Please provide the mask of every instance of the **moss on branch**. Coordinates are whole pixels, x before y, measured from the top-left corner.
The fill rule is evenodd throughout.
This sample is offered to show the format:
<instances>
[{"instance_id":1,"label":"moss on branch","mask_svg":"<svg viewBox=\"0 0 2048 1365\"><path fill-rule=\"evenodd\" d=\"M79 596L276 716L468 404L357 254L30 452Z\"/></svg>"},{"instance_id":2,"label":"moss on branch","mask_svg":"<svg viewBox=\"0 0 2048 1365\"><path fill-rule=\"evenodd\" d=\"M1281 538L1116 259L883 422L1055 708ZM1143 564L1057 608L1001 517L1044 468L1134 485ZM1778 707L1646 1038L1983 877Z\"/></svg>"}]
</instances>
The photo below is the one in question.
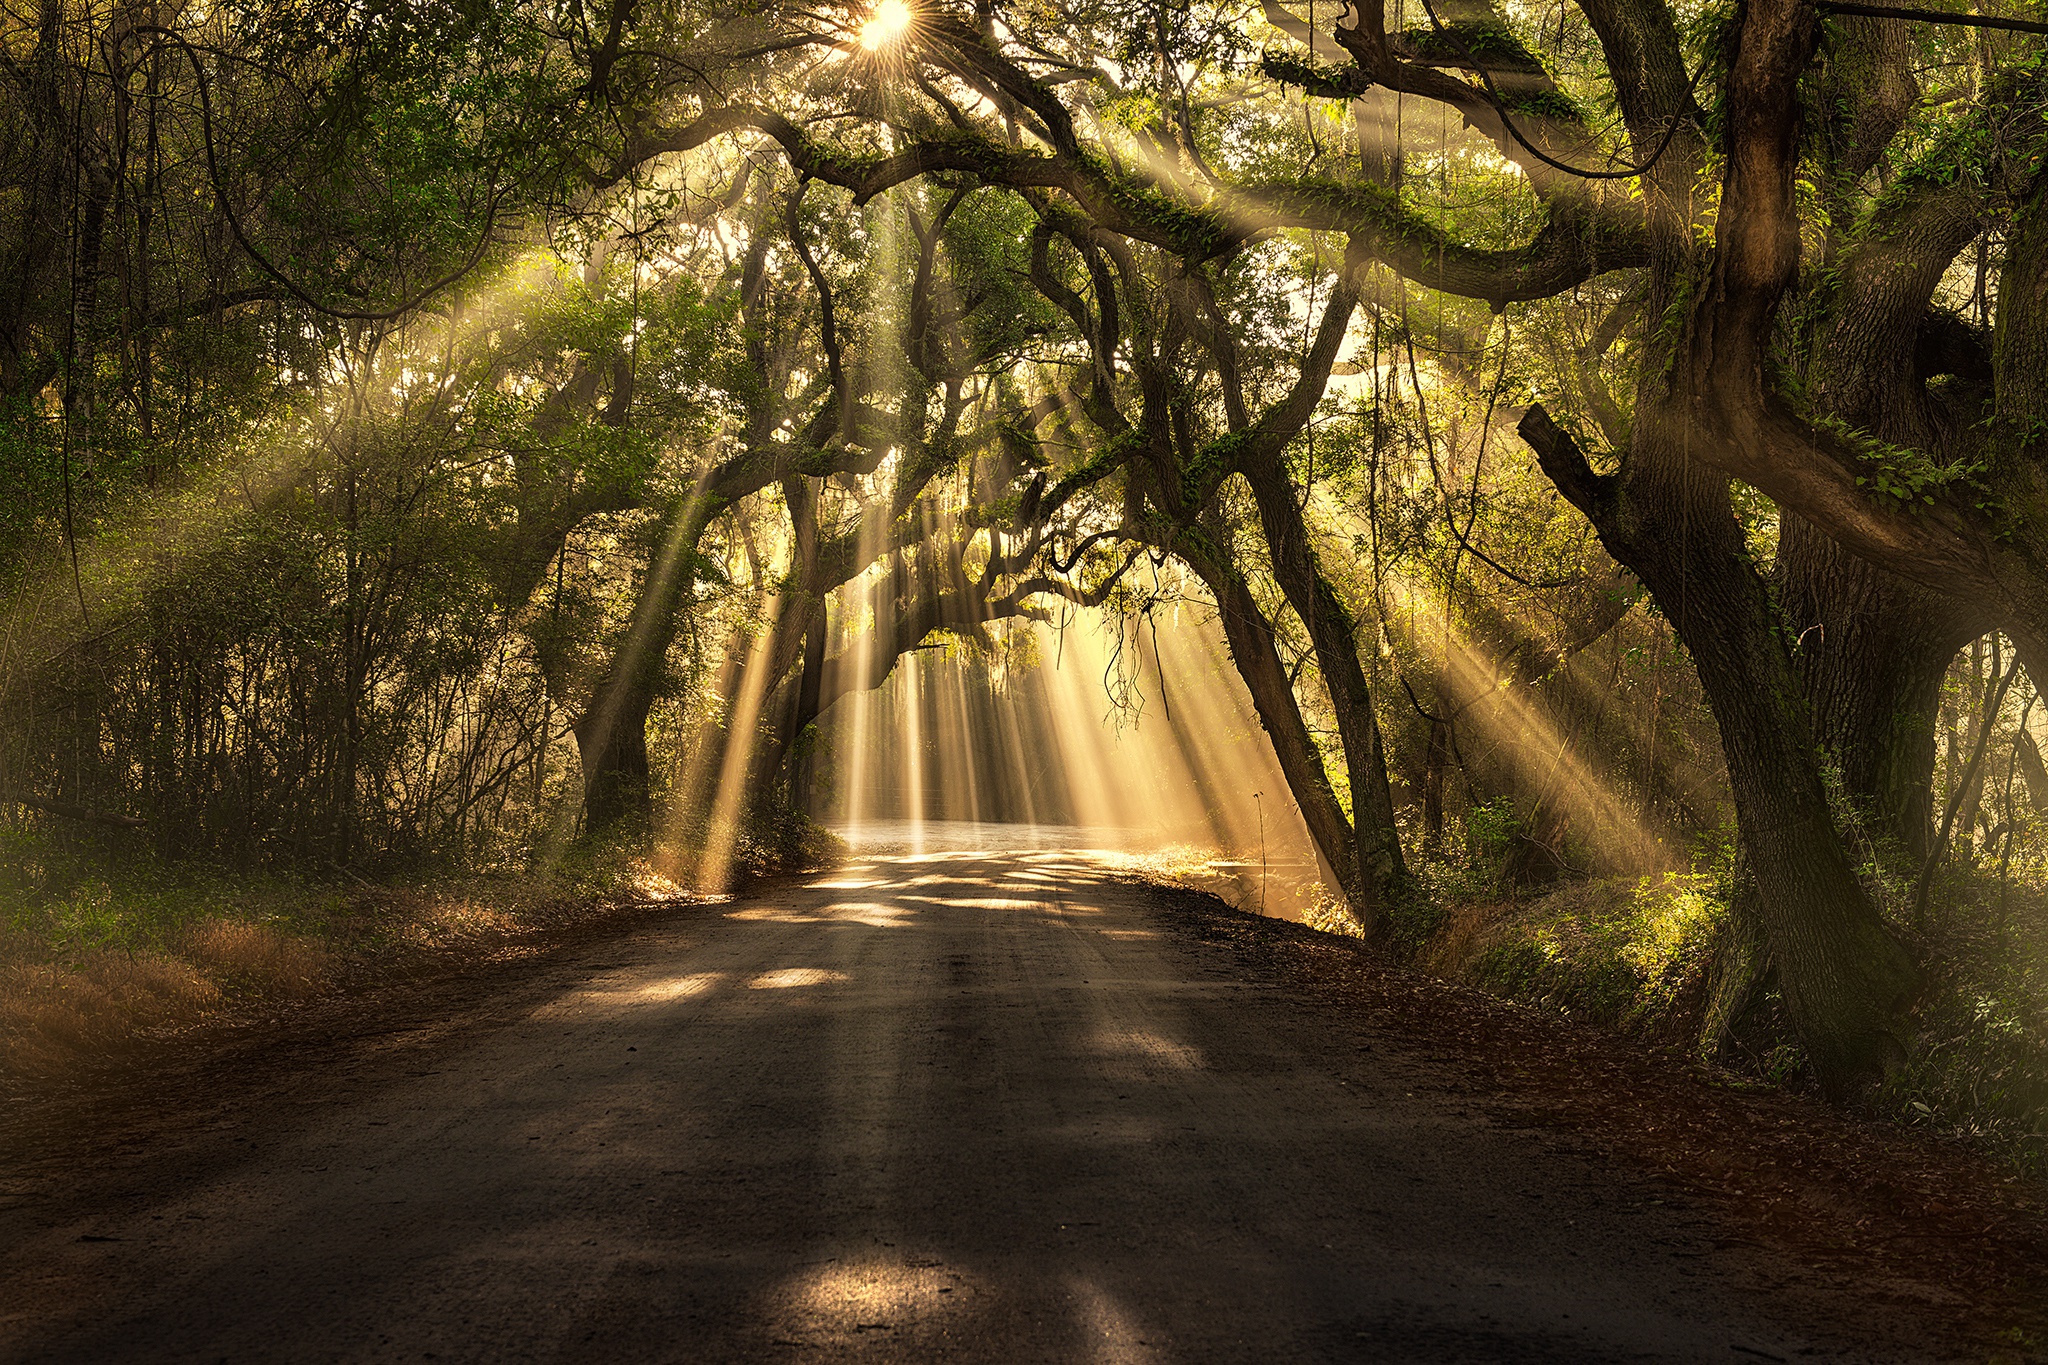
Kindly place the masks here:
<instances>
[{"instance_id":1,"label":"moss on branch","mask_svg":"<svg viewBox=\"0 0 2048 1365\"><path fill-rule=\"evenodd\" d=\"M1482 62L1489 71L1510 70L1534 74L1545 72L1544 63L1517 37L1503 25L1455 23L1438 28L1411 28L1401 32L1403 44L1425 61L1462 64L1472 61Z\"/></svg>"}]
</instances>

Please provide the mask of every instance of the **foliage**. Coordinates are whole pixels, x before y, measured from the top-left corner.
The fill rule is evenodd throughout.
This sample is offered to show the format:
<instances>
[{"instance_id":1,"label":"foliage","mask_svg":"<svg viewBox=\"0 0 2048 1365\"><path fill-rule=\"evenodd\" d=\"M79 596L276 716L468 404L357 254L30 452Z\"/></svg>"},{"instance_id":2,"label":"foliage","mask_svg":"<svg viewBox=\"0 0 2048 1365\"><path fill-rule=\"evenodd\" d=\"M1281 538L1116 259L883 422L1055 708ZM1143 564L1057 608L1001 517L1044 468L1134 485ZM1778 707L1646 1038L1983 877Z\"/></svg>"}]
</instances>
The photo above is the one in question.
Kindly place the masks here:
<instances>
[{"instance_id":1,"label":"foliage","mask_svg":"<svg viewBox=\"0 0 2048 1365\"><path fill-rule=\"evenodd\" d=\"M1667 873L1663 877L1579 882L1525 901L1471 903L1450 913L1459 930L1432 948L1432 961L1445 970L1513 998L1540 1004L1598 1025L1661 1042L1684 1042L1697 1031L1712 947L1726 909L1710 879L1696 874Z\"/></svg>"},{"instance_id":2,"label":"foliage","mask_svg":"<svg viewBox=\"0 0 2048 1365\"><path fill-rule=\"evenodd\" d=\"M1931 506L1936 500L1936 494L1956 484L1984 490L1978 476L1986 471L1983 462L1966 460L1946 465L1924 451L1879 441L1842 423L1839 419L1823 417L1815 421L1853 451L1865 472L1856 477L1857 486L1869 486L1876 494L1910 504L1917 501Z\"/></svg>"}]
</instances>

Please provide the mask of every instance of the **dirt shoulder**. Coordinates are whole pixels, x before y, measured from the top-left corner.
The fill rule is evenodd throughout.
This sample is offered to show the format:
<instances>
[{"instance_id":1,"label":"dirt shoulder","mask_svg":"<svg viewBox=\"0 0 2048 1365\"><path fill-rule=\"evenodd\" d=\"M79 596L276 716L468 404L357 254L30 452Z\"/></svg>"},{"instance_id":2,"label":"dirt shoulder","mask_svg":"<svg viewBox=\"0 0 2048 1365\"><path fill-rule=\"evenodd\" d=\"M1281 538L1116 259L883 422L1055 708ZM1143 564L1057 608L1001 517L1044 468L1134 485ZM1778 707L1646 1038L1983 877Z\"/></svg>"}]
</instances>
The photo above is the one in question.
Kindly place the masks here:
<instances>
[{"instance_id":1,"label":"dirt shoulder","mask_svg":"<svg viewBox=\"0 0 2048 1365\"><path fill-rule=\"evenodd\" d=\"M1756 1088L1683 1059L1625 1042L1554 1014L1391 965L1354 940L1236 911L1200 893L1162 887L1161 900L1178 931L1233 954L1248 971L1287 978L1314 996L1318 1005L1411 1040L1499 1124L1570 1139L1653 1172L1690 1198L1710 1206L1755 1243L1790 1255L1832 1287L1924 1314L1997 1360L2048 1360L2048 1199L2040 1188L1964 1145L1865 1120L1802 1097Z\"/></svg>"},{"instance_id":2,"label":"dirt shoulder","mask_svg":"<svg viewBox=\"0 0 2048 1365\"><path fill-rule=\"evenodd\" d=\"M558 987L560 962L655 921L715 911L716 905L688 897L634 898L612 895L526 922L472 951L417 954L395 966L374 963L326 981L318 991L295 997L251 1000L216 1011L194 1026L135 1037L114 1052L81 1053L64 1076L14 1077L0 1093L0 1206L80 1167L118 1167L125 1158L161 1154L165 1134L198 1134L235 1125L242 1116L307 1095L341 1097L354 1079L378 1074L380 1064L437 1046L515 1014ZM768 894L785 879L763 878L747 894Z\"/></svg>"}]
</instances>

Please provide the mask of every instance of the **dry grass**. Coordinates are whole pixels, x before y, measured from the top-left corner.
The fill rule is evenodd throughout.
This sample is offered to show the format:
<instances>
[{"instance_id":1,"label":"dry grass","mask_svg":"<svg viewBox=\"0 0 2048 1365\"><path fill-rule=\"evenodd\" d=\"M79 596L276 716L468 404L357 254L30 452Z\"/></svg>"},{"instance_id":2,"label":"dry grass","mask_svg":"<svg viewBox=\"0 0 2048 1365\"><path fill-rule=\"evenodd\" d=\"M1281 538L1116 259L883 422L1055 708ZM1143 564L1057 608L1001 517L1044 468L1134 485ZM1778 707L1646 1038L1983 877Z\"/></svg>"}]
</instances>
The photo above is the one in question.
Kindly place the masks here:
<instances>
[{"instance_id":1,"label":"dry grass","mask_svg":"<svg viewBox=\"0 0 2048 1365\"><path fill-rule=\"evenodd\" d=\"M51 1079L73 1073L82 1060L104 1059L126 1050L150 1035L198 1023L219 1008L224 995L219 985L191 963L160 952L98 949L75 966L46 963L12 963L0 969L0 1065L12 1078Z\"/></svg>"},{"instance_id":2,"label":"dry grass","mask_svg":"<svg viewBox=\"0 0 2048 1365\"><path fill-rule=\"evenodd\" d=\"M210 1021L237 1003L303 999L321 992L331 980L335 954L320 945L259 922L212 918L187 925L165 948L94 947L69 954L65 960L24 960L19 939L0 960L0 1074L13 1081L54 1080Z\"/></svg>"},{"instance_id":3,"label":"dry grass","mask_svg":"<svg viewBox=\"0 0 2048 1365\"><path fill-rule=\"evenodd\" d=\"M178 952L231 994L256 996L268 999L298 999L317 994L329 981L335 955L321 945L279 932L267 924L230 920L208 920L192 926L179 937Z\"/></svg>"},{"instance_id":4,"label":"dry grass","mask_svg":"<svg viewBox=\"0 0 2048 1365\"><path fill-rule=\"evenodd\" d=\"M403 942L416 949L429 952L463 950L473 953L487 952L510 942L528 930L532 921L512 911L463 898L436 904L404 925L401 935Z\"/></svg>"},{"instance_id":5,"label":"dry grass","mask_svg":"<svg viewBox=\"0 0 2048 1365\"><path fill-rule=\"evenodd\" d=\"M1282 857L1263 864L1255 849L1250 855L1192 845L1179 845L1139 852L1111 852L1100 855L1107 866L1151 883L1211 894L1233 908L1270 917L1300 921L1339 932L1345 932L1329 915L1334 903L1312 864L1298 858Z\"/></svg>"},{"instance_id":6,"label":"dry grass","mask_svg":"<svg viewBox=\"0 0 2048 1365\"><path fill-rule=\"evenodd\" d=\"M0 920L0 1090L28 1093L138 1056L181 1036L344 989L459 970L471 963L526 951L553 933L628 905L685 899L680 889L637 860L572 872L454 878L435 884L360 886L352 893L274 886L217 884L178 893L125 891L98 881L38 919L17 914L12 925Z\"/></svg>"}]
</instances>

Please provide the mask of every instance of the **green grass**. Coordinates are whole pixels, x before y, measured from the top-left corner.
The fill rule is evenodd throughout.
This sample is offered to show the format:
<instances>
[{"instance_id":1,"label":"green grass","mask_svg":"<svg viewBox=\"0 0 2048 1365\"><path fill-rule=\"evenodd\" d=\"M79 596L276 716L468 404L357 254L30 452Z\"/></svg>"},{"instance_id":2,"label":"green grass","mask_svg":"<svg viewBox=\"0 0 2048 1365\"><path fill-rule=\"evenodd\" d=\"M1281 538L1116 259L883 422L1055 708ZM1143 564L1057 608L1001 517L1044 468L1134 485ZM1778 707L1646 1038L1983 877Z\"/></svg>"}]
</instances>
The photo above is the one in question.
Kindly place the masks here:
<instances>
[{"instance_id":1,"label":"green grass","mask_svg":"<svg viewBox=\"0 0 2048 1365\"><path fill-rule=\"evenodd\" d=\"M1722 908L1706 875L1672 873L1657 877L1572 882L1533 898L1471 903L1450 908L1424 955L1441 970L1510 998L1540 1004L1606 1028L1665 1041L1695 1026L1700 994Z\"/></svg>"}]
</instances>

